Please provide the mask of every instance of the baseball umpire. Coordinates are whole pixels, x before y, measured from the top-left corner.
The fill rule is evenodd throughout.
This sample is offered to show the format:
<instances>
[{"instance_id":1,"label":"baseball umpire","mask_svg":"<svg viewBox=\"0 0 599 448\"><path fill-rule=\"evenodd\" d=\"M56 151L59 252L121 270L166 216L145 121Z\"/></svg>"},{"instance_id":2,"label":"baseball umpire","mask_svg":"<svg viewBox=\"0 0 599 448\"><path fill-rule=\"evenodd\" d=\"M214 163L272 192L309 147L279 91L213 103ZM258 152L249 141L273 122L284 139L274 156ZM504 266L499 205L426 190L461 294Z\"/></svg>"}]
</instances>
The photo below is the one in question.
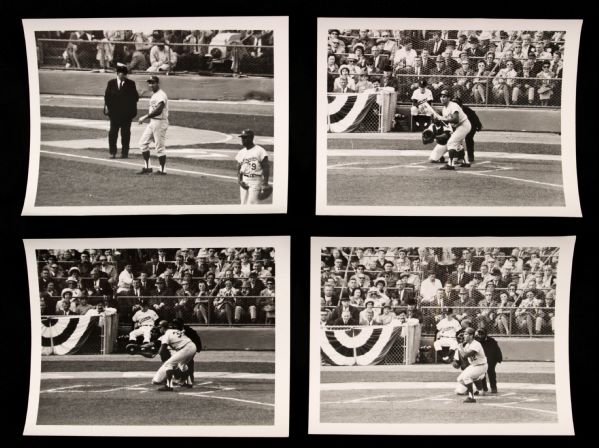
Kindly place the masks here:
<instances>
[{"instance_id":1,"label":"baseball umpire","mask_svg":"<svg viewBox=\"0 0 599 448\"><path fill-rule=\"evenodd\" d=\"M482 123L480 119L474 110L467 106L463 105L461 98L455 98L454 100L462 109L468 118L471 124L471 130L466 136L465 140L467 153L469 162L472 163L474 162L474 136L477 132L481 131L483 127Z\"/></svg>"},{"instance_id":2,"label":"baseball umpire","mask_svg":"<svg viewBox=\"0 0 599 448\"><path fill-rule=\"evenodd\" d=\"M254 131L250 129L246 129L238 136L241 138L243 147L236 156L236 160L238 164L237 170L240 189L240 197L242 205L249 204L259 204L261 200L268 198L272 192L272 188L268 182L270 174L270 169L268 157L266 150L261 146L254 144Z\"/></svg>"},{"instance_id":3,"label":"baseball umpire","mask_svg":"<svg viewBox=\"0 0 599 448\"><path fill-rule=\"evenodd\" d=\"M139 97L135 82L127 78L127 67L123 65L117 65L116 71L117 77L108 81L104 98L104 113L109 116L110 123L110 127L108 135L109 145L109 153L111 159L116 159L118 134L120 129L122 147L121 158L128 158L131 133L131 121L137 114L137 104Z\"/></svg>"},{"instance_id":4,"label":"baseball umpire","mask_svg":"<svg viewBox=\"0 0 599 448\"><path fill-rule=\"evenodd\" d=\"M153 170L150 165L150 151L149 146L151 142L154 142L160 165L160 170L154 173L158 175L166 175L165 169L166 155L165 141L167 129L169 124L168 119L168 98L166 94L160 87L160 82L158 77L154 75L147 80L148 84L153 93L150 99L148 114L141 117L137 122L141 125L148 119L150 120L141 137L139 144L141 150L145 165L138 174L151 174Z\"/></svg>"},{"instance_id":5,"label":"baseball umpire","mask_svg":"<svg viewBox=\"0 0 599 448\"><path fill-rule=\"evenodd\" d=\"M488 390L487 383L487 376L491 389L491 393L496 394L497 390L496 365L503 361L502 352L496 340L488 335L484 329L481 328L476 330L475 339L478 340L483 348L487 358L488 367L486 376L482 383L483 390L486 392Z\"/></svg>"}]
</instances>

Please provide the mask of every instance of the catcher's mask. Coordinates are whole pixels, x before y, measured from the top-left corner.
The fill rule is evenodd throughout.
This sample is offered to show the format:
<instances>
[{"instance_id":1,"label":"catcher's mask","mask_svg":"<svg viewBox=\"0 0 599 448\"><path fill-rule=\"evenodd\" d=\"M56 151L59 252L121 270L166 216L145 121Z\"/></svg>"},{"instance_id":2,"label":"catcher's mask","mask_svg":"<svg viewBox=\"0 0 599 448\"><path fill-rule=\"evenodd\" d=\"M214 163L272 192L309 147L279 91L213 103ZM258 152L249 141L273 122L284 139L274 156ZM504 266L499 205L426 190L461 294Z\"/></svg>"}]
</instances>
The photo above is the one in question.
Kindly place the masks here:
<instances>
[{"instance_id":1,"label":"catcher's mask","mask_svg":"<svg viewBox=\"0 0 599 448\"><path fill-rule=\"evenodd\" d=\"M435 137L437 144L442 145L446 145L451 135L449 131L443 131L443 132Z\"/></svg>"}]
</instances>

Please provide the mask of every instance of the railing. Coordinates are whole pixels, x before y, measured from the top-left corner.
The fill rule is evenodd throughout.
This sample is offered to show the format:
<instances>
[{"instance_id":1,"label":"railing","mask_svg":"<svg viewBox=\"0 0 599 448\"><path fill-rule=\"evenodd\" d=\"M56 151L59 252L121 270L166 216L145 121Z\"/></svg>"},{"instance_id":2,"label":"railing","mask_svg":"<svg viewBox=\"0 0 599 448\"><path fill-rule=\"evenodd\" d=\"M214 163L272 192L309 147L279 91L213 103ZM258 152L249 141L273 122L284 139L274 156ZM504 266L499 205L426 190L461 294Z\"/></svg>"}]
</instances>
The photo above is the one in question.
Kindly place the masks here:
<instances>
[{"instance_id":1,"label":"railing","mask_svg":"<svg viewBox=\"0 0 599 448\"><path fill-rule=\"evenodd\" d=\"M153 49L155 44L144 42L110 40L106 39L96 40L78 40L37 38L38 66L42 68L90 71L89 70L113 71L117 63L126 64L131 72L162 72L166 74L198 73L208 74L266 76L272 77L274 72L274 47L265 45L255 46L245 45L238 41L232 41L225 43L217 42L208 44L186 43L168 43L160 54Z\"/></svg>"},{"instance_id":2,"label":"railing","mask_svg":"<svg viewBox=\"0 0 599 448\"><path fill-rule=\"evenodd\" d=\"M548 337L554 335L554 329L555 307L531 307L525 308L509 306L503 307L496 305L490 307L480 306L464 306L454 303L445 306L420 306L411 311L408 318L416 318L422 323L422 335L432 336L436 335L436 325L445 315L447 308L452 307L456 319L466 325L463 321L467 320L472 328L484 328L488 334L496 336L521 337ZM406 306L391 306L394 321L399 313L407 312ZM382 306L373 306L375 322L379 322L378 319L381 314ZM330 313L337 307L324 305L320 310L326 310ZM360 310L364 310L365 306L351 305Z\"/></svg>"},{"instance_id":3,"label":"railing","mask_svg":"<svg viewBox=\"0 0 599 448\"><path fill-rule=\"evenodd\" d=\"M353 85L357 91L338 95L357 95L378 92L386 84L397 92L398 103L405 104L412 104L411 97L414 91L419 88L419 80L425 79L432 94L434 103L440 103L440 92L445 89L449 90L452 97L461 99L464 104L485 107L520 107L557 108L561 107L562 83L562 78L556 78L554 73L549 72L545 76L542 71L536 76L515 76L505 77L490 74L482 75L470 74L466 75L446 74L423 74L419 76L407 73L395 73L387 80L382 73L372 73L368 75L368 80L360 80L359 72L349 74L348 82L351 89ZM332 91L339 74L328 73L329 81L329 95L335 95ZM382 87L374 88L371 81L378 80Z\"/></svg>"}]
</instances>

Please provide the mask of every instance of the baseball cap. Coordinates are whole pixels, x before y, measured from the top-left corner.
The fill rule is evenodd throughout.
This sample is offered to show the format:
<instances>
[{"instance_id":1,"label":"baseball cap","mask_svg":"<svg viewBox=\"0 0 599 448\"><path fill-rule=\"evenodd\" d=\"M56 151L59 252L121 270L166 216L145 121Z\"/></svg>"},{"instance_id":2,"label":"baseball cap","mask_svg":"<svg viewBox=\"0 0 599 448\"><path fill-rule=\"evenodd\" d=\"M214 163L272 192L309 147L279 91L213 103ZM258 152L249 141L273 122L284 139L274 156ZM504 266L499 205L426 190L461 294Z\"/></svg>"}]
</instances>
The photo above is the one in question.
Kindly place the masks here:
<instances>
[{"instance_id":1,"label":"baseball cap","mask_svg":"<svg viewBox=\"0 0 599 448\"><path fill-rule=\"evenodd\" d=\"M154 75L153 75L149 77L146 82L150 84L155 84L153 83L159 84L159 82L160 82L158 77Z\"/></svg>"},{"instance_id":2,"label":"baseball cap","mask_svg":"<svg viewBox=\"0 0 599 448\"><path fill-rule=\"evenodd\" d=\"M254 137L255 135L253 130L249 129L244 129L239 136L240 137Z\"/></svg>"},{"instance_id":3,"label":"baseball cap","mask_svg":"<svg viewBox=\"0 0 599 448\"><path fill-rule=\"evenodd\" d=\"M440 96L450 96L449 91L446 89L445 89L440 92Z\"/></svg>"},{"instance_id":4,"label":"baseball cap","mask_svg":"<svg viewBox=\"0 0 599 448\"><path fill-rule=\"evenodd\" d=\"M427 82L425 79L421 79L419 82L419 86L422 87L426 87L428 83Z\"/></svg>"}]
</instances>

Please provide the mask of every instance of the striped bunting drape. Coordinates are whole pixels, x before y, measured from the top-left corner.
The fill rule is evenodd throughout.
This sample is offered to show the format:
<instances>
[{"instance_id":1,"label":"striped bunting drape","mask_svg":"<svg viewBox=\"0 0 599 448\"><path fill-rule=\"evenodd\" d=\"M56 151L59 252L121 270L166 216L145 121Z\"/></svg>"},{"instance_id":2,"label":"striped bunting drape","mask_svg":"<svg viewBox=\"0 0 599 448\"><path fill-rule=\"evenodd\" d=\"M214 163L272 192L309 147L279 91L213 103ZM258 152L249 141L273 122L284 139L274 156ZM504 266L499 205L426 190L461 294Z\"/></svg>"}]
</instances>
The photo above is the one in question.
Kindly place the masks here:
<instances>
[{"instance_id":1,"label":"striped bunting drape","mask_svg":"<svg viewBox=\"0 0 599 448\"><path fill-rule=\"evenodd\" d=\"M337 133L344 132L351 132L355 131L376 102L377 94L360 93L362 94L348 94L328 95L328 114L329 132Z\"/></svg>"},{"instance_id":2,"label":"striped bunting drape","mask_svg":"<svg viewBox=\"0 0 599 448\"><path fill-rule=\"evenodd\" d=\"M76 317L60 316L42 318L41 326L42 344L42 355L49 355L54 354L58 355L73 354L80 350L87 340L93 329L98 327L99 321L99 316L82 316Z\"/></svg>"},{"instance_id":3,"label":"striped bunting drape","mask_svg":"<svg viewBox=\"0 0 599 448\"><path fill-rule=\"evenodd\" d=\"M333 365L343 365L347 366L358 365L373 365L381 363L402 333L402 326L397 326L388 325L384 326L363 327L346 329L334 329L330 330L326 329L321 330L321 355L326 363Z\"/></svg>"}]
</instances>

